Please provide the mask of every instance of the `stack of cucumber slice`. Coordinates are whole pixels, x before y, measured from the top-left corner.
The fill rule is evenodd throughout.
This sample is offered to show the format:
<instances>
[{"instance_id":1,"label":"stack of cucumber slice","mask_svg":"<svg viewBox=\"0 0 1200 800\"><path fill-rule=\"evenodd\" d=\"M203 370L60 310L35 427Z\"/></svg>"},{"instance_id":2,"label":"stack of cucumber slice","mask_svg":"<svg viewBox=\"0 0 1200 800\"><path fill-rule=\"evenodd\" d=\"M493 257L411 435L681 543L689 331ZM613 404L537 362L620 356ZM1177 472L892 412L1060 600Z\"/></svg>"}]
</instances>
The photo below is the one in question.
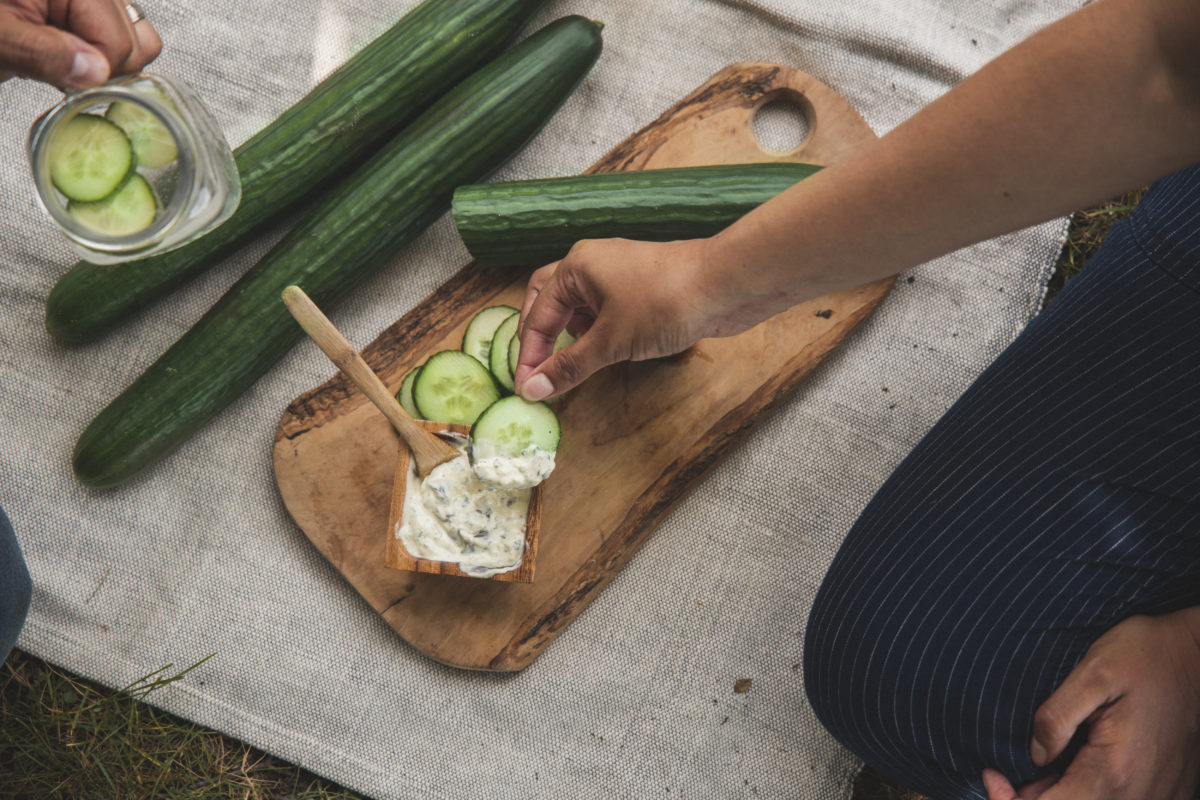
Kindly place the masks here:
<instances>
[{"instance_id":1,"label":"stack of cucumber slice","mask_svg":"<svg viewBox=\"0 0 1200 800\"><path fill-rule=\"evenodd\" d=\"M514 394L514 377L519 355L519 339L516 335L520 312L508 305L494 305L477 312L467 325L460 350L439 351L406 374L396 398L413 418L474 426L472 438L484 437L501 453L517 456L531 445L550 452L556 449L560 433L557 417L546 403L531 403ZM564 332L555 343L556 351L572 342L574 338Z\"/></svg>"},{"instance_id":2,"label":"stack of cucumber slice","mask_svg":"<svg viewBox=\"0 0 1200 800\"><path fill-rule=\"evenodd\" d=\"M171 132L152 112L131 101L113 101L103 116L85 112L72 118L55 132L48 151L48 163L52 184L67 200L66 211L84 229L104 236L117 237L127 236L148 228L158 216L160 202L144 173L167 166L178 158L177 146Z\"/></svg>"}]
</instances>

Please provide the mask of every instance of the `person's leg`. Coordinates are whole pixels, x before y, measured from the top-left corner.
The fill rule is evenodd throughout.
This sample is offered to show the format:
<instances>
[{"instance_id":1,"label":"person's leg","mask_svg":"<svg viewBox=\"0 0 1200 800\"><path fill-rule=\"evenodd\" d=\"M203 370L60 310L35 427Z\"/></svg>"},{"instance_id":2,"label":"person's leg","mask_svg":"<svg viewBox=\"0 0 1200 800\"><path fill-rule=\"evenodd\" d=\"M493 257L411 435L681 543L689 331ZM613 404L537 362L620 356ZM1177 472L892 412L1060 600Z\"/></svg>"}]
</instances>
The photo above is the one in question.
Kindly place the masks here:
<instances>
[{"instance_id":1,"label":"person's leg","mask_svg":"<svg viewBox=\"0 0 1200 800\"><path fill-rule=\"evenodd\" d=\"M32 594L31 580L12 527L2 508L0 508L0 663L6 660L14 645L24 622Z\"/></svg>"},{"instance_id":2,"label":"person's leg","mask_svg":"<svg viewBox=\"0 0 1200 800\"><path fill-rule=\"evenodd\" d=\"M1101 633L1128 616L1200 605L1200 295L1192 268L1200 273L1200 169L1191 169L1154 185L1130 222L1116 226L1102 251L971 387L910 455L873 499L839 551L814 604L805 641L805 688L822 723L872 768L936 799L982 796L981 768L997 767L1018 785L1040 774L1028 755L1033 714ZM1184 229L1184 238L1162 236L1159 224Z\"/></svg>"}]
</instances>

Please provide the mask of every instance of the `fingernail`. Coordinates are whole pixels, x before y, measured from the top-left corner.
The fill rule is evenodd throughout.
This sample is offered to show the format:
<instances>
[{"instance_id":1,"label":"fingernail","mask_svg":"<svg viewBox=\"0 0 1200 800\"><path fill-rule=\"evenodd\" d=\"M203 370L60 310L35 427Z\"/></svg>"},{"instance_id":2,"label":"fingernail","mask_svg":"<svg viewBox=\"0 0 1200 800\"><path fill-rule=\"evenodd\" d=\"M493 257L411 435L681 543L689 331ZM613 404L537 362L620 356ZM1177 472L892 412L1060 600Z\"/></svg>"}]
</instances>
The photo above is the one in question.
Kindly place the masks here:
<instances>
[{"instance_id":1,"label":"fingernail","mask_svg":"<svg viewBox=\"0 0 1200 800\"><path fill-rule=\"evenodd\" d=\"M514 374L514 380L517 385L521 385L529 374L533 371L533 367L523 364L518 366L516 371Z\"/></svg>"},{"instance_id":2,"label":"fingernail","mask_svg":"<svg viewBox=\"0 0 1200 800\"><path fill-rule=\"evenodd\" d=\"M1045 764L1047 759L1047 752L1044 746L1038 740L1034 739L1031 744L1031 758L1035 764L1041 766Z\"/></svg>"},{"instance_id":3,"label":"fingernail","mask_svg":"<svg viewBox=\"0 0 1200 800\"><path fill-rule=\"evenodd\" d=\"M527 380L522 387L521 394L526 400L533 401L538 401L544 399L552 394L554 390L553 386L549 379L543 374L536 374Z\"/></svg>"},{"instance_id":4,"label":"fingernail","mask_svg":"<svg viewBox=\"0 0 1200 800\"><path fill-rule=\"evenodd\" d=\"M70 72L66 78L67 83L77 87L84 87L97 85L104 82L107 78L109 73L108 64L104 58L94 53L83 51L75 53Z\"/></svg>"}]
</instances>

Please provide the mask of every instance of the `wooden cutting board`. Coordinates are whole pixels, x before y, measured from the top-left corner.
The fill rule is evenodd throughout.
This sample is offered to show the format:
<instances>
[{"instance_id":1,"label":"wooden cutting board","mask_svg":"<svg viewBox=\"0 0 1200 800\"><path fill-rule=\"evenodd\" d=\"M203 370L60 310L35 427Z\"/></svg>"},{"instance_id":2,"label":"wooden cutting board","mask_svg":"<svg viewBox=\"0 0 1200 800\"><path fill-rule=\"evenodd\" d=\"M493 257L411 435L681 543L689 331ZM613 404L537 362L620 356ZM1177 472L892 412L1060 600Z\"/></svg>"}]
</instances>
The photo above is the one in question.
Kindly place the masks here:
<instances>
[{"instance_id":1,"label":"wooden cutting board","mask_svg":"<svg viewBox=\"0 0 1200 800\"><path fill-rule=\"evenodd\" d=\"M802 304L733 338L704 340L679 356L657 361L614 365L591 377L557 406L563 429L556 470L544 485L540 545L533 583L511 583L392 570L385 566L385 543L398 440L385 418L340 374L290 403L278 426L273 453L276 479L286 508L309 539L401 637L432 658L461 668L518 671L534 660L618 572L683 496L881 302L893 282L889 279ZM612 150L588 171L598 172L719 163L783 160L828 164L875 138L865 121L829 87L794 69L770 64L734 64ZM519 306L530 270L487 270L470 263L363 350L368 362L394 392L408 370L438 350L458 347L467 321L479 308L499 302ZM776 98L792 102L805 113L809 133L798 149L783 155L763 150L753 133L753 118L760 107Z\"/></svg>"}]
</instances>

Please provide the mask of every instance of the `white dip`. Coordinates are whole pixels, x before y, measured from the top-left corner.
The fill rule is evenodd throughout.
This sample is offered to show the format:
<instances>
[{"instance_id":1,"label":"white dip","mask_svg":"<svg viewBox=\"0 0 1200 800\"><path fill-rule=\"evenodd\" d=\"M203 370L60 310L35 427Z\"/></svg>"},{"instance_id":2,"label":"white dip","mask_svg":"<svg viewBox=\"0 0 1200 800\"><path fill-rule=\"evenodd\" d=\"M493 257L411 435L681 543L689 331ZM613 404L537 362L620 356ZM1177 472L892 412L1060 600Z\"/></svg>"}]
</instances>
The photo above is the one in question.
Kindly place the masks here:
<instances>
[{"instance_id":1,"label":"white dip","mask_svg":"<svg viewBox=\"0 0 1200 800\"><path fill-rule=\"evenodd\" d=\"M490 447L487 442L474 442L472 454L472 463L476 476L481 480L500 487L511 489L530 488L539 484L547 478L555 467L555 453L541 449L534 445L529 446L518 456L514 457L500 454L494 447Z\"/></svg>"},{"instance_id":2,"label":"white dip","mask_svg":"<svg viewBox=\"0 0 1200 800\"><path fill-rule=\"evenodd\" d=\"M412 466L407 481L402 519L395 532L412 556L434 560L456 562L463 572L476 577L487 577L516 569L521 563L525 545L525 525L530 496L530 489L513 489L488 483L478 478L468 459L464 451L458 457L437 467L421 482Z\"/></svg>"}]
</instances>

